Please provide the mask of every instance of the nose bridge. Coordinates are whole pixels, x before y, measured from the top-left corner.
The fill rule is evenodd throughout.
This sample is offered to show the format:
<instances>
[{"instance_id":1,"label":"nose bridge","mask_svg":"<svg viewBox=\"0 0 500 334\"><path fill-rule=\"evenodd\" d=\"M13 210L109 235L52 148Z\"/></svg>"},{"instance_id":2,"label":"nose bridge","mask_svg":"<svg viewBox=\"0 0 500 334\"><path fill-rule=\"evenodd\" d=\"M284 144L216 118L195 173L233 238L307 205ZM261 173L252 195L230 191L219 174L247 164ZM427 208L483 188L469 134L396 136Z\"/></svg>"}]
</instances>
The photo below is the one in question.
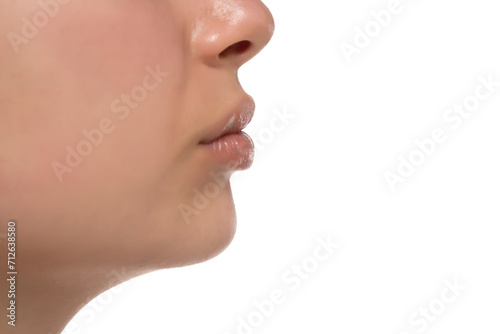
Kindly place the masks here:
<instances>
[{"instance_id":1,"label":"nose bridge","mask_svg":"<svg viewBox=\"0 0 500 334\"><path fill-rule=\"evenodd\" d=\"M260 0L210 0L202 10L192 29L192 53L199 60L210 66L232 66L239 67L258 53L270 40L274 31L274 21L267 7Z\"/></svg>"},{"instance_id":2,"label":"nose bridge","mask_svg":"<svg viewBox=\"0 0 500 334\"><path fill-rule=\"evenodd\" d=\"M211 3L211 15L217 19L224 21L228 21L230 25L235 25L244 18L245 14L244 8L242 5L241 0L213 0Z\"/></svg>"}]
</instances>

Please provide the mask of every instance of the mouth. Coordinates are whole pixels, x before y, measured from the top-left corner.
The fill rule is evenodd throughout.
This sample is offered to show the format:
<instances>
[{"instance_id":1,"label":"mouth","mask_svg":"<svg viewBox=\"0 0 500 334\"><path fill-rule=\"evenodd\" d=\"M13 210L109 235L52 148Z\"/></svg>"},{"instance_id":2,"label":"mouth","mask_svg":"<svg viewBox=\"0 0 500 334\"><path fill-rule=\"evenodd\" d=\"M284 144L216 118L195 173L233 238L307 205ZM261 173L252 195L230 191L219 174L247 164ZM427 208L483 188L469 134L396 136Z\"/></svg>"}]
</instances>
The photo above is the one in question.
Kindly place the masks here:
<instances>
[{"instance_id":1,"label":"mouth","mask_svg":"<svg viewBox=\"0 0 500 334\"><path fill-rule=\"evenodd\" d=\"M198 144L207 152L207 158L231 170L242 170L247 169L252 165L254 156L254 144L251 138L246 133L242 131L250 122L254 114L255 104L251 97L247 96L228 114L217 123Z\"/></svg>"}]
</instances>

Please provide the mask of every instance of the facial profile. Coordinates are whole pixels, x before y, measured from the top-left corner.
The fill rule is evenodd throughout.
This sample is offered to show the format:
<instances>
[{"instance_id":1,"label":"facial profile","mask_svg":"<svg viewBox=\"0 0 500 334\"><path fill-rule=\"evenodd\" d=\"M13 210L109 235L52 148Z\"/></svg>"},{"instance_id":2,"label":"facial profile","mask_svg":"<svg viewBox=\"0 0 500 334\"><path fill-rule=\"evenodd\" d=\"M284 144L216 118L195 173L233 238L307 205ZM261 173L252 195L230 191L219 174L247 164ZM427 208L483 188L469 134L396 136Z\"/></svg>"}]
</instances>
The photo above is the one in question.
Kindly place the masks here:
<instances>
[{"instance_id":1,"label":"facial profile","mask_svg":"<svg viewBox=\"0 0 500 334\"><path fill-rule=\"evenodd\" d=\"M155 270L192 264L212 258L226 248L234 236L236 217L229 179L232 172L250 167L253 156L252 140L241 131L251 120L256 104L239 84L237 71L269 42L274 30L273 18L260 0L105 0L92 2L81 0L0 0L0 150L0 220L4 227L10 220L17 223L19 272L18 299L25 315L15 332L29 333L34 322L41 321L40 333L59 332L85 302L118 282L110 282L111 272L120 272L122 281ZM47 318L47 308L56 317Z\"/></svg>"}]
</instances>

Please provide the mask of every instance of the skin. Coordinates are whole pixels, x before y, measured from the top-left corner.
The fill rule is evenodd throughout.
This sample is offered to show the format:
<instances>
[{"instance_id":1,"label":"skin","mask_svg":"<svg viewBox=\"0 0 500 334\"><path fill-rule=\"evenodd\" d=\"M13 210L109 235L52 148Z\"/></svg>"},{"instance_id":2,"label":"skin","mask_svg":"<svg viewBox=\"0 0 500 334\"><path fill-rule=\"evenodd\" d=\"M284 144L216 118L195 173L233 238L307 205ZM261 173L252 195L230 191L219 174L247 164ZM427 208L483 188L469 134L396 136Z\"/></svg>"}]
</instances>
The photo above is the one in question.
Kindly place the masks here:
<instances>
[{"instance_id":1,"label":"skin","mask_svg":"<svg viewBox=\"0 0 500 334\"><path fill-rule=\"evenodd\" d=\"M1 333L60 333L73 316L90 300L111 287L129 279L155 270L193 264L212 258L226 248L234 237L236 218L229 180L232 170L208 158L198 142L247 96L238 82L237 69L260 51L270 41L274 28L273 19L267 8L258 0L72 0L60 5L56 13L32 38L14 39L12 33L22 37L23 16L31 20L41 8L36 0L0 0L0 233L6 233L9 219L17 222L16 258L18 319L15 328L7 325L6 316L8 286L3 278L0 283ZM195 191L213 180L209 173L219 173L220 191L201 211L186 218L178 207L182 204L192 205ZM101 129L102 139L97 136L89 154L71 167L67 163L68 147L75 149L86 138L83 130ZM148 87L144 100L119 100L139 86ZM6 239L2 239L0 268L4 276L7 271Z\"/></svg>"}]
</instances>

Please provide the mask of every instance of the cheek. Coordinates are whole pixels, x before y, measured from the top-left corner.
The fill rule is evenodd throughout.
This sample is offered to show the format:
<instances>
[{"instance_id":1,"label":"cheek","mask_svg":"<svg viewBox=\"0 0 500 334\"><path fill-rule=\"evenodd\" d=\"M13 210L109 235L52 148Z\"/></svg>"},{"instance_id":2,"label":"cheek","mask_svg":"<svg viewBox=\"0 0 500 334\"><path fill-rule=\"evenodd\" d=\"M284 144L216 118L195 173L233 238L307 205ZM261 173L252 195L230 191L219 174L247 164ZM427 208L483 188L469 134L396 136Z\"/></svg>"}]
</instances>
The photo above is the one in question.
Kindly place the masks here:
<instances>
[{"instance_id":1,"label":"cheek","mask_svg":"<svg viewBox=\"0 0 500 334\"><path fill-rule=\"evenodd\" d=\"M27 47L26 54L33 56L28 60L34 67L34 75L24 71L24 94L30 94L33 105L26 107L33 110L36 104L37 115L26 120L25 124L40 130L29 133L24 145L26 152L31 152L31 167L44 172L55 161L72 169L71 175L60 170L59 176L77 177L110 178L122 179L152 168L158 163L167 164L172 163L175 149L175 124L179 122L180 111L176 100L183 66L182 35L174 20L154 6L154 1L121 1L119 6L112 1L88 6L77 0L65 6ZM66 163L70 151L93 153L83 159L73 158L74 168ZM38 174L36 180L57 181L52 167L50 171L45 178ZM90 148L85 142L92 142L92 137L94 141ZM109 169L115 170L110 176Z\"/></svg>"},{"instance_id":2,"label":"cheek","mask_svg":"<svg viewBox=\"0 0 500 334\"><path fill-rule=\"evenodd\" d=\"M113 98L129 91L132 87L141 83L147 67L161 66L162 70L168 72L181 62L182 42L181 35L173 19L160 13L151 1L132 1L122 0L118 6L114 1L97 2L91 6L83 5L70 7L67 12L61 14L47 32L45 46L41 53L46 54L60 73L64 73L68 81L76 81L78 90L82 90L82 98Z\"/></svg>"}]
</instances>

